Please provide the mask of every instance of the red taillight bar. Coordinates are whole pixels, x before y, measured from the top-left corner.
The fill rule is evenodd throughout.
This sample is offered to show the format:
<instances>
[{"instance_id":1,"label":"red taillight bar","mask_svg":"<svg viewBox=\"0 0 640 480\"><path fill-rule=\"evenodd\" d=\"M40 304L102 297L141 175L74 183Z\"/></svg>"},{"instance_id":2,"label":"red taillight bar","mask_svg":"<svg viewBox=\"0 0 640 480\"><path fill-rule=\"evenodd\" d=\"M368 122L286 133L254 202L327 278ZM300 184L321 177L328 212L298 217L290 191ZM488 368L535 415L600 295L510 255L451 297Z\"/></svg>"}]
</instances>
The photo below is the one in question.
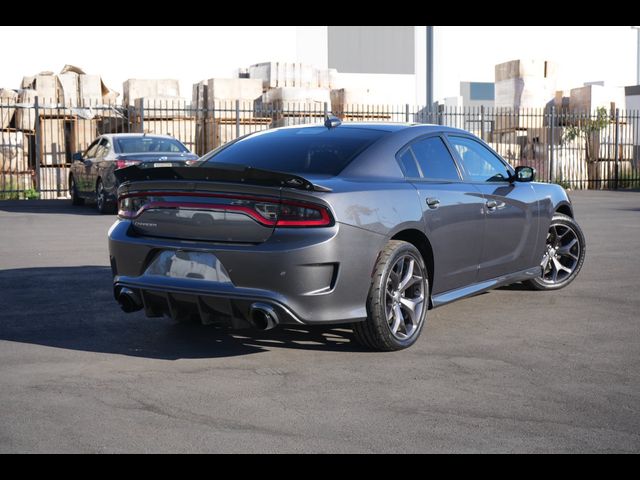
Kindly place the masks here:
<instances>
[{"instance_id":1,"label":"red taillight bar","mask_svg":"<svg viewBox=\"0 0 640 480\"><path fill-rule=\"evenodd\" d=\"M137 165L143 162L140 160L125 160L119 159L117 160L116 161L116 168L118 169L125 168L129 166L136 165Z\"/></svg>"},{"instance_id":2,"label":"red taillight bar","mask_svg":"<svg viewBox=\"0 0 640 480\"><path fill-rule=\"evenodd\" d=\"M133 216L123 215L127 218L136 218L147 210L163 208L181 208L201 210L228 211L243 213L249 216L260 223L266 226L276 226L276 221L270 220L263 217L256 211L248 207L232 205L195 203L161 202L151 202L141 207Z\"/></svg>"},{"instance_id":3,"label":"red taillight bar","mask_svg":"<svg viewBox=\"0 0 640 480\"><path fill-rule=\"evenodd\" d=\"M330 226L332 222L328 212L324 207L314 205L313 207L309 207L305 206L305 208L312 208L319 211L321 213L322 219L318 220L302 220L298 221L286 220L278 220L275 224L275 226L280 227L302 227L325 226ZM289 204L291 203L285 202L281 202L284 204Z\"/></svg>"},{"instance_id":4,"label":"red taillight bar","mask_svg":"<svg viewBox=\"0 0 640 480\"><path fill-rule=\"evenodd\" d=\"M124 218L133 219L141 215L144 211L156 208L180 208L238 212L245 214L264 226L275 227L322 227L332 225L333 221L331 216L326 207L316 204L290 200L274 198L229 194L193 192L173 192L136 193L123 195L118 198L118 205L122 199L133 197L162 197L181 196L207 198L221 198L245 200L305 208L317 211L321 214L321 219L313 220L284 220L280 219L275 221L264 217L256 210L246 206L219 204L212 204L192 202L178 202L156 201L143 205L137 212L130 212L119 210L119 215Z\"/></svg>"}]
</instances>

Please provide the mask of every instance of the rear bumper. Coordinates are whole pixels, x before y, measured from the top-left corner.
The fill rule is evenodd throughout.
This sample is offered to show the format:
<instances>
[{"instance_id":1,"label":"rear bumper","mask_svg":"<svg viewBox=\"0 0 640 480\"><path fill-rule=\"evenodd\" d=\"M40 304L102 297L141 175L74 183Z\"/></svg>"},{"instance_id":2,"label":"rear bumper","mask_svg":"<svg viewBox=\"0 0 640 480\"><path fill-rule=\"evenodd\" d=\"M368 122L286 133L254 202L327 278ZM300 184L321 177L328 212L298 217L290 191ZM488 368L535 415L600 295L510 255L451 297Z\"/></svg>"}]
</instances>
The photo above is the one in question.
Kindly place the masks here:
<instances>
[{"instance_id":1,"label":"rear bumper","mask_svg":"<svg viewBox=\"0 0 640 480\"><path fill-rule=\"evenodd\" d=\"M360 321L366 318L366 299L371 282L371 273L378 254L386 240L384 236L340 223L330 228L306 229L277 229L266 242L255 245L234 245L136 236L130 233L130 221L118 220L109 231L109 248L114 280L114 295L118 295L121 289L126 287L139 295L148 316L166 315L178 318L186 313L197 313L205 323L222 321L238 328L251 325L251 305L257 302L268 305L278 314L279 322L286 324L333 324ZM149 275L147 269L159 253L167 250L206 252L214 254L227 270L231 283L223 283L194 279Z\"/></svg>"},{"instance_id":2,"label":"rear bumper","mask_svg":"<svg viewBox=\"0 0 640 480\"><path fill-rule=\"evenodd\" d=\"M203 324L224 323L236 329L254 327L251 311L254 304L267 305L276 312L278 324L301 324L305 323L283 304L281 300L267 293L250 289L227 288L208 282L174 280L170 283L153 278L133 278L118 275L114 279L114 296L117 300L122 290L126 288L138 296L147 317L169 316L177 320L193 314L198 315Z\"/></svg>"}]
</instances>

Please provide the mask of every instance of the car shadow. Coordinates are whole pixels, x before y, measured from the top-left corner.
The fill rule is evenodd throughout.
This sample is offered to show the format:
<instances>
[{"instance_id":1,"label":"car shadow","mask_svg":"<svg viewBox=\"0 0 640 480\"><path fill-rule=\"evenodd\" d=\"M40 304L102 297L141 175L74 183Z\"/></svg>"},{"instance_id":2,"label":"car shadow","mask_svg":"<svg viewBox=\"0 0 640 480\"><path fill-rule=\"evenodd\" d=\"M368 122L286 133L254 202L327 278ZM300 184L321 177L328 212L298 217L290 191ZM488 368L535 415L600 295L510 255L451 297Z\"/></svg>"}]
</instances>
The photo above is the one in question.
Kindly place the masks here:
<instances>
[{"instance_id":1,"label":"car shadow","mask_svg":"<svg viewBox=\"0 0 640 480\"><path fill-rule=\"evenodd\" d=\"M97 211L95 205L89 202L85 205L79 206L73 206L70 199L68 200L8 200L0 201L0 211L15 213L37 213L66 214L96 216L100 215Z\"/></svg>"},{"instance_id":2,"label":"car shadow","mask_svg":"<svg viewBox=\"0 0 640 480\"><path fill-rule=\"evenodd\" d=\"M248 330L233 331L220 327L176 323L169 318L146 318L142 312L124 314L113 299L110 268L101 266L30 268L0 271L0 340L27 343L74 350L116 354L166 360L225 357L244 355L266 351L275 347L311 350L340 351L365 351L354 342L350 328L306 326L280 326L270 331Z\"/></svg>"},{"instance_id":3,"label":"car shadow","mask_svg":"<svg viewBox=\"0 0 640 480\"><path fill-rule=\"evenodd\" d=\"M516 291L525 291L532 292L531 288L528 287L521 283L517 283L513 284L507 285L497 288L497 290Z\"/></svg>"}]
</instances>

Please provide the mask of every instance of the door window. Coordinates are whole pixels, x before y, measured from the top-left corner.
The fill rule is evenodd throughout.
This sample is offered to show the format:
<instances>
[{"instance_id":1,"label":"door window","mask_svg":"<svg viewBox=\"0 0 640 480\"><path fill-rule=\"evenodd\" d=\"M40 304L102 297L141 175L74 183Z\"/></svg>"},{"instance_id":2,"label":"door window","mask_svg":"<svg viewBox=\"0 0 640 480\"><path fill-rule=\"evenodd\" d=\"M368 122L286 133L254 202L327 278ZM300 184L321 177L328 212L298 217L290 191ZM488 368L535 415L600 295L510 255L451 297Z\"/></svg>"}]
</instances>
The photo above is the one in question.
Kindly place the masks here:
<instances>
[{"instance_id":1,"label":"door window","mask_svg":"<svg viewBox=\"0 0 640 480\"><path fill-rule=\"evenodd\" d=\"M87 150L84 155L84 158L95 158L95 155L99 145L100 140L98 139L93 142L87 149Z\"/></svg>"},{"instance_id":2,"label":"door window","mask_svg":"<svg viewBox=\"0 0 640 480\"><path fill-rule=\"evenodd\" d=\"M102 139L96 151L95 156L96 159L101 159L105 157L108 152L109 148L109 143L107 139Z\"/></svg>"},{"instance_id":3,"label":"door window","mask_svg":"<svg viewBox=\"0 0 640 480\"><path fill-rule=\"evenodd\" d=\"M463 169L469 179L474 182L505 182L509 180L510 176L509 168L492 152L482 144L468 137L454 136L448 136L449 141L457 151L461 160Z\"/></svg>"}]
</instances>

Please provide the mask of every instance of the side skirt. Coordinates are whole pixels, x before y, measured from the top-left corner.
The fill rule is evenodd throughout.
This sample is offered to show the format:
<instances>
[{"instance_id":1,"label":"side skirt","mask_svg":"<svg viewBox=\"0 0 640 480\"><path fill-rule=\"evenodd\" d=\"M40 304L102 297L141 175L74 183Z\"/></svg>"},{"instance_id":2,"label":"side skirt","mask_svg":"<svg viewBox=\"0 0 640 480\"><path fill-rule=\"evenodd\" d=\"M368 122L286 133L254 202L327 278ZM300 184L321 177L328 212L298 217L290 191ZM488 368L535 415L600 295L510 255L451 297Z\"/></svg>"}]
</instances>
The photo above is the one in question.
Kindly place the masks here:
<instances>
[{"instance_id":1,"label":"side skirt","mask_svg":"<svg viewBox=\"0 0 640 480\"><path fill-rule=\"evenodd\" d=\"M480 282L464 287L432 296L432 301L433 309L454 301L469 297L502 286L538 277L541 275L541 267L537 266L522 271L488 280Z\"/></svg>"}]
</instances>

